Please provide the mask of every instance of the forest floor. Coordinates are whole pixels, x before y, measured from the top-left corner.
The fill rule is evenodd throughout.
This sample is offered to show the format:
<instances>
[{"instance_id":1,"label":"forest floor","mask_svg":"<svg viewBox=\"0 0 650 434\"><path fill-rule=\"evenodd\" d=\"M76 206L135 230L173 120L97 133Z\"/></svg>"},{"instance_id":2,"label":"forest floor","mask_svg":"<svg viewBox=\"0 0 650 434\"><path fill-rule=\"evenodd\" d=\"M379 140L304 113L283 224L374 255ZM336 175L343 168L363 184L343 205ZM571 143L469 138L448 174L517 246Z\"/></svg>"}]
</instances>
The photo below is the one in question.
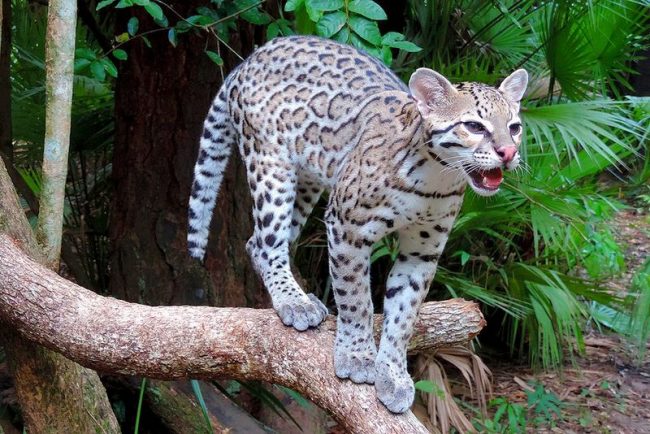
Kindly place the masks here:
<instances>
[{"instance_id":1,"label":"forest floor","mask_svg":"<svg viewBox=\"0 0 650 434\"><path fill-rule=\"evenodd\" d=\"M509 402L526 405L529 396L533 391L530 385L541 384L545 390L560 399L561 417L546 418L536 426L527 425L527 432L586 433L606 433L645 434L650 433L650 345L643 361L639 360L638 350L620 337L593 330L585 334L585 354L568 363L561 372L535 373L527 366L514 366L503 361L485 360L493 374L494 396L505 397ZM612 223L617 239L625 250L627 269L625 273L609 281L607 285L619 294L627 292L633 275L643 264L650 250L650 213L646 204L645 208L629 209L619 212Z\"/></svg>"}]
</instances>

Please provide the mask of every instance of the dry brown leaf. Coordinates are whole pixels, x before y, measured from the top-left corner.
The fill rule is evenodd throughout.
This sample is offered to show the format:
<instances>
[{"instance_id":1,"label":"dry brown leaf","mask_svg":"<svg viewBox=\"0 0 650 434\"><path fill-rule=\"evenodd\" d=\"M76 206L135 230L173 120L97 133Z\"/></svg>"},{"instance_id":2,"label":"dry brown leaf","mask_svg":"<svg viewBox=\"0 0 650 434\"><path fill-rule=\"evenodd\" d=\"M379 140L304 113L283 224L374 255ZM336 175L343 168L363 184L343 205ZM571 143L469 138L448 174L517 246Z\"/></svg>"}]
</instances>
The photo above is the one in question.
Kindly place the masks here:
<instances>
[{"instance_id":1,"label":"dry brown leaf","mask_svg":"<svg viewBox=\"0 0 650 434\"><path fill-rule=\"evenodd\" d=\"M525 382L520 378L516 376L514 376L513 379L515 382L516 383L523 389L530 392L534 392L534 388L533 388Z\"/></svg>"},{"instance_id":2,"label":"dry brown leaf","mask_svg":"<svg viewBox=\"0 0 650 434\"><path fill-rule=\"evenodd\" d=\"M417 371L422 379L428 380L436 385L442 393L421 393L422 400L426 403L430 419L444 433L448 432L452 426L460 432L475 432L474 427L453 398L450 385L444 368L440 361L444 361L458 369L469 386L472 396L477 399L481 411L485 414L487 407L487 398L492 394L491 381L491 372L478 356L469 349L461 346L455 346L440 349L430 356L419 356L417 366Z\"/></svg>"}]
</instances>

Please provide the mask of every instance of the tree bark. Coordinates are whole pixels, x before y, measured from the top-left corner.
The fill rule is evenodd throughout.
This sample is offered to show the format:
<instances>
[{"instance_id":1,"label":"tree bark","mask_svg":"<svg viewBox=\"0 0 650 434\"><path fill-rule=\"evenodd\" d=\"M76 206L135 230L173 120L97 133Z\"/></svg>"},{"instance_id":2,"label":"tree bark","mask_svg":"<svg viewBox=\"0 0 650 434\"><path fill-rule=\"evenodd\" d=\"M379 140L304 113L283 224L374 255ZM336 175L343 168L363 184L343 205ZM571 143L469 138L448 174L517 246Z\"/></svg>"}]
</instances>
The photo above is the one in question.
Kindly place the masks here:
<instances>
[{"instance_id":1,"label":"tree bark","mask_svg":"<svg viewBox=\"0 0 650 434\"><path fill-rule=\"evenodd\" d=\"M94 371L87 369L55 352L44 348L11 332L4 332L3 339L27 431L31 433L73 433L77 434L120 433L119 427L106 396L106 392L98 376ZM9 327L9 323L2 326Z\"/></svg>"},{"instance_id":2,"label":"tree bark","mask_svg":"<svg viewBox=\"0 0 650 434\"><path fill-rule=\"evenodd\" d=\"M236 156L230 163L214 214L210 245L205 268L189 258L186 245L187 225L187 209L194 166L203 121L213 98L221 84L222 77L218 67L205 55L206 41L203 34L197 36L192 32L180 36L178 47L172 47L167 40L166 32L149 35L153 48L149 48L140 40L135 40L125 46L130 57L121 64L116 91L116 134L113 165L115 191L110 223L111 255L111 293L119 298L150 304L205 304L229 306L267 305L267 298L249 262L244 243L252 232L250 197L242 164ZM237 31L232 31L229 43L244 56L252 49L256 32L263 34L264 30L239 21ZM132 13L139 17L141 31L156 29L149 17L137 8L130 8L119 21L123 29ZM196 6L204 5L205 0L179 1L167 2L183 16L191 16ZM225 62L224 75L240 61L224 47L221 52ZM207 48L216 51L215 43L209 42Z\"/></svg>"},{"instance_id":3,"label":"tree bark","mask_svg":"<svg viewBox=\"0 0 650 434\"><path fill-rule=\"evenodd\" d=\"M76 0L50 0L48 4L47 30L45 47L46 89L46 101L44 151L42 170L43 179L36 237L43 247L49 268L58 269L60 255L63 223L63 211L68 163L68 156L71 121L72 93L76 27Z\"/></svg>"},{"instance_id":4,"label":"tree bark","mask_svg":"<svg viewBox=\"0 0 650 434\"><path fill-rule=\"evenodd\" d=\"M28 222L23 213L20 205L19 198L14 188L4 162L1 158L0 161L0 233L5 233L10 235L30 257L39 262L44 263L45 259L43 254L35 240Z\"/></svg>"},{"instance_id":5,"label":"tree bark","mask_svg":"<svg viewBox=\"0 0 650 434\"><path fill-rule=\"evenodd\" d=\"M107 398L105 390L97 374L80 366L58 354L43 348L16 335L15 330L10 324L0 324L1 336L15 383L16 392L28 431L34 433L70 433L89 434L98 432L119 434L120 430ZM45 257L36 242L20 206L18 197L12 185L2 160L0 158L0 235L5 236L10 235L28 255L41 263L45 263Z\"/></svg>"},{"instance_id":6,"label":"tree bark","mask_svg":"<svg viewBox=\"0 0 650 434\"><path fill-rule=\"evenodd\" d=\"M332 361L335 319L331 316L319 328L300 333L283 325L272 310L264 309L191 307L151 307L100 296L68 281L31 260L17 248L8 236L0 234L0 320L12 325L26 338L60 352L87 367L117 374L138 375L159 379L199 378L208 379L223 377L245 380L264 380L293 388L326 410L346 429L355 433L426 433L426 429L410 412L402 415L392 415L376 399L373 387L340 380L335 376ZM416 330L434 332L430 339L413 339L410 350L419 352L467 341L476 335L485 323L476 304L457 299L423 305ZM381 324L381 318L376 316L377 324Z\"/></svg>"}]
</instances>

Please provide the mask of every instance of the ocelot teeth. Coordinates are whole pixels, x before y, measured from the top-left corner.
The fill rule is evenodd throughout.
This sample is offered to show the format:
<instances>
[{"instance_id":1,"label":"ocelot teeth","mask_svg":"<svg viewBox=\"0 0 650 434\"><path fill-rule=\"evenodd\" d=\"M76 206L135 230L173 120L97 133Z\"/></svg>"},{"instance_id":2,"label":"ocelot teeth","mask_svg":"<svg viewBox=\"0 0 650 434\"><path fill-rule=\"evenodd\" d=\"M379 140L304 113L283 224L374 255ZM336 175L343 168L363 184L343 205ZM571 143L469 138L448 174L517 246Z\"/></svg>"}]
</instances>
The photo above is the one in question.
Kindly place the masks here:
<instances>
[{"instance_id":1,"label":"ocelot teeth","mask_svg":"<svg viewBox=\"0 0 650 434\"><path fill-rule=\"evenodd\" d=\"M488 181L487 177L483 177L482 181L483 185L487 185Z\"/></svg>"}]
</instances>

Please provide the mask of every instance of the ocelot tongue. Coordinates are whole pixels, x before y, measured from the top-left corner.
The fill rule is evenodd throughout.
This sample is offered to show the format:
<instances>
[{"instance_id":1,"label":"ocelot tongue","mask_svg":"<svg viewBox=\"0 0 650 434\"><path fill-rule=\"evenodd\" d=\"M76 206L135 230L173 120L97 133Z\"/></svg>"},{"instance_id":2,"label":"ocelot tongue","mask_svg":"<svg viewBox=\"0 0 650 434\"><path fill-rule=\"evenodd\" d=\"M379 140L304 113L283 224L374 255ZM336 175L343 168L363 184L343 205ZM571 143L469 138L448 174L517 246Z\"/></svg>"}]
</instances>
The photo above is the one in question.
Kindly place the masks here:
<instances>
[{"instance_id":1,"label":"ocelot tongue","mask_svg":"<svg viewBox=\"0 0 650 434\"><path fill-rule=\"evenodd\" d=\"M483 184L489 188L498 188L502 181L503 177L502 171L499 167L485 171L481 171L481 175L483 176Z\"/></svg>"}]
</instances>

